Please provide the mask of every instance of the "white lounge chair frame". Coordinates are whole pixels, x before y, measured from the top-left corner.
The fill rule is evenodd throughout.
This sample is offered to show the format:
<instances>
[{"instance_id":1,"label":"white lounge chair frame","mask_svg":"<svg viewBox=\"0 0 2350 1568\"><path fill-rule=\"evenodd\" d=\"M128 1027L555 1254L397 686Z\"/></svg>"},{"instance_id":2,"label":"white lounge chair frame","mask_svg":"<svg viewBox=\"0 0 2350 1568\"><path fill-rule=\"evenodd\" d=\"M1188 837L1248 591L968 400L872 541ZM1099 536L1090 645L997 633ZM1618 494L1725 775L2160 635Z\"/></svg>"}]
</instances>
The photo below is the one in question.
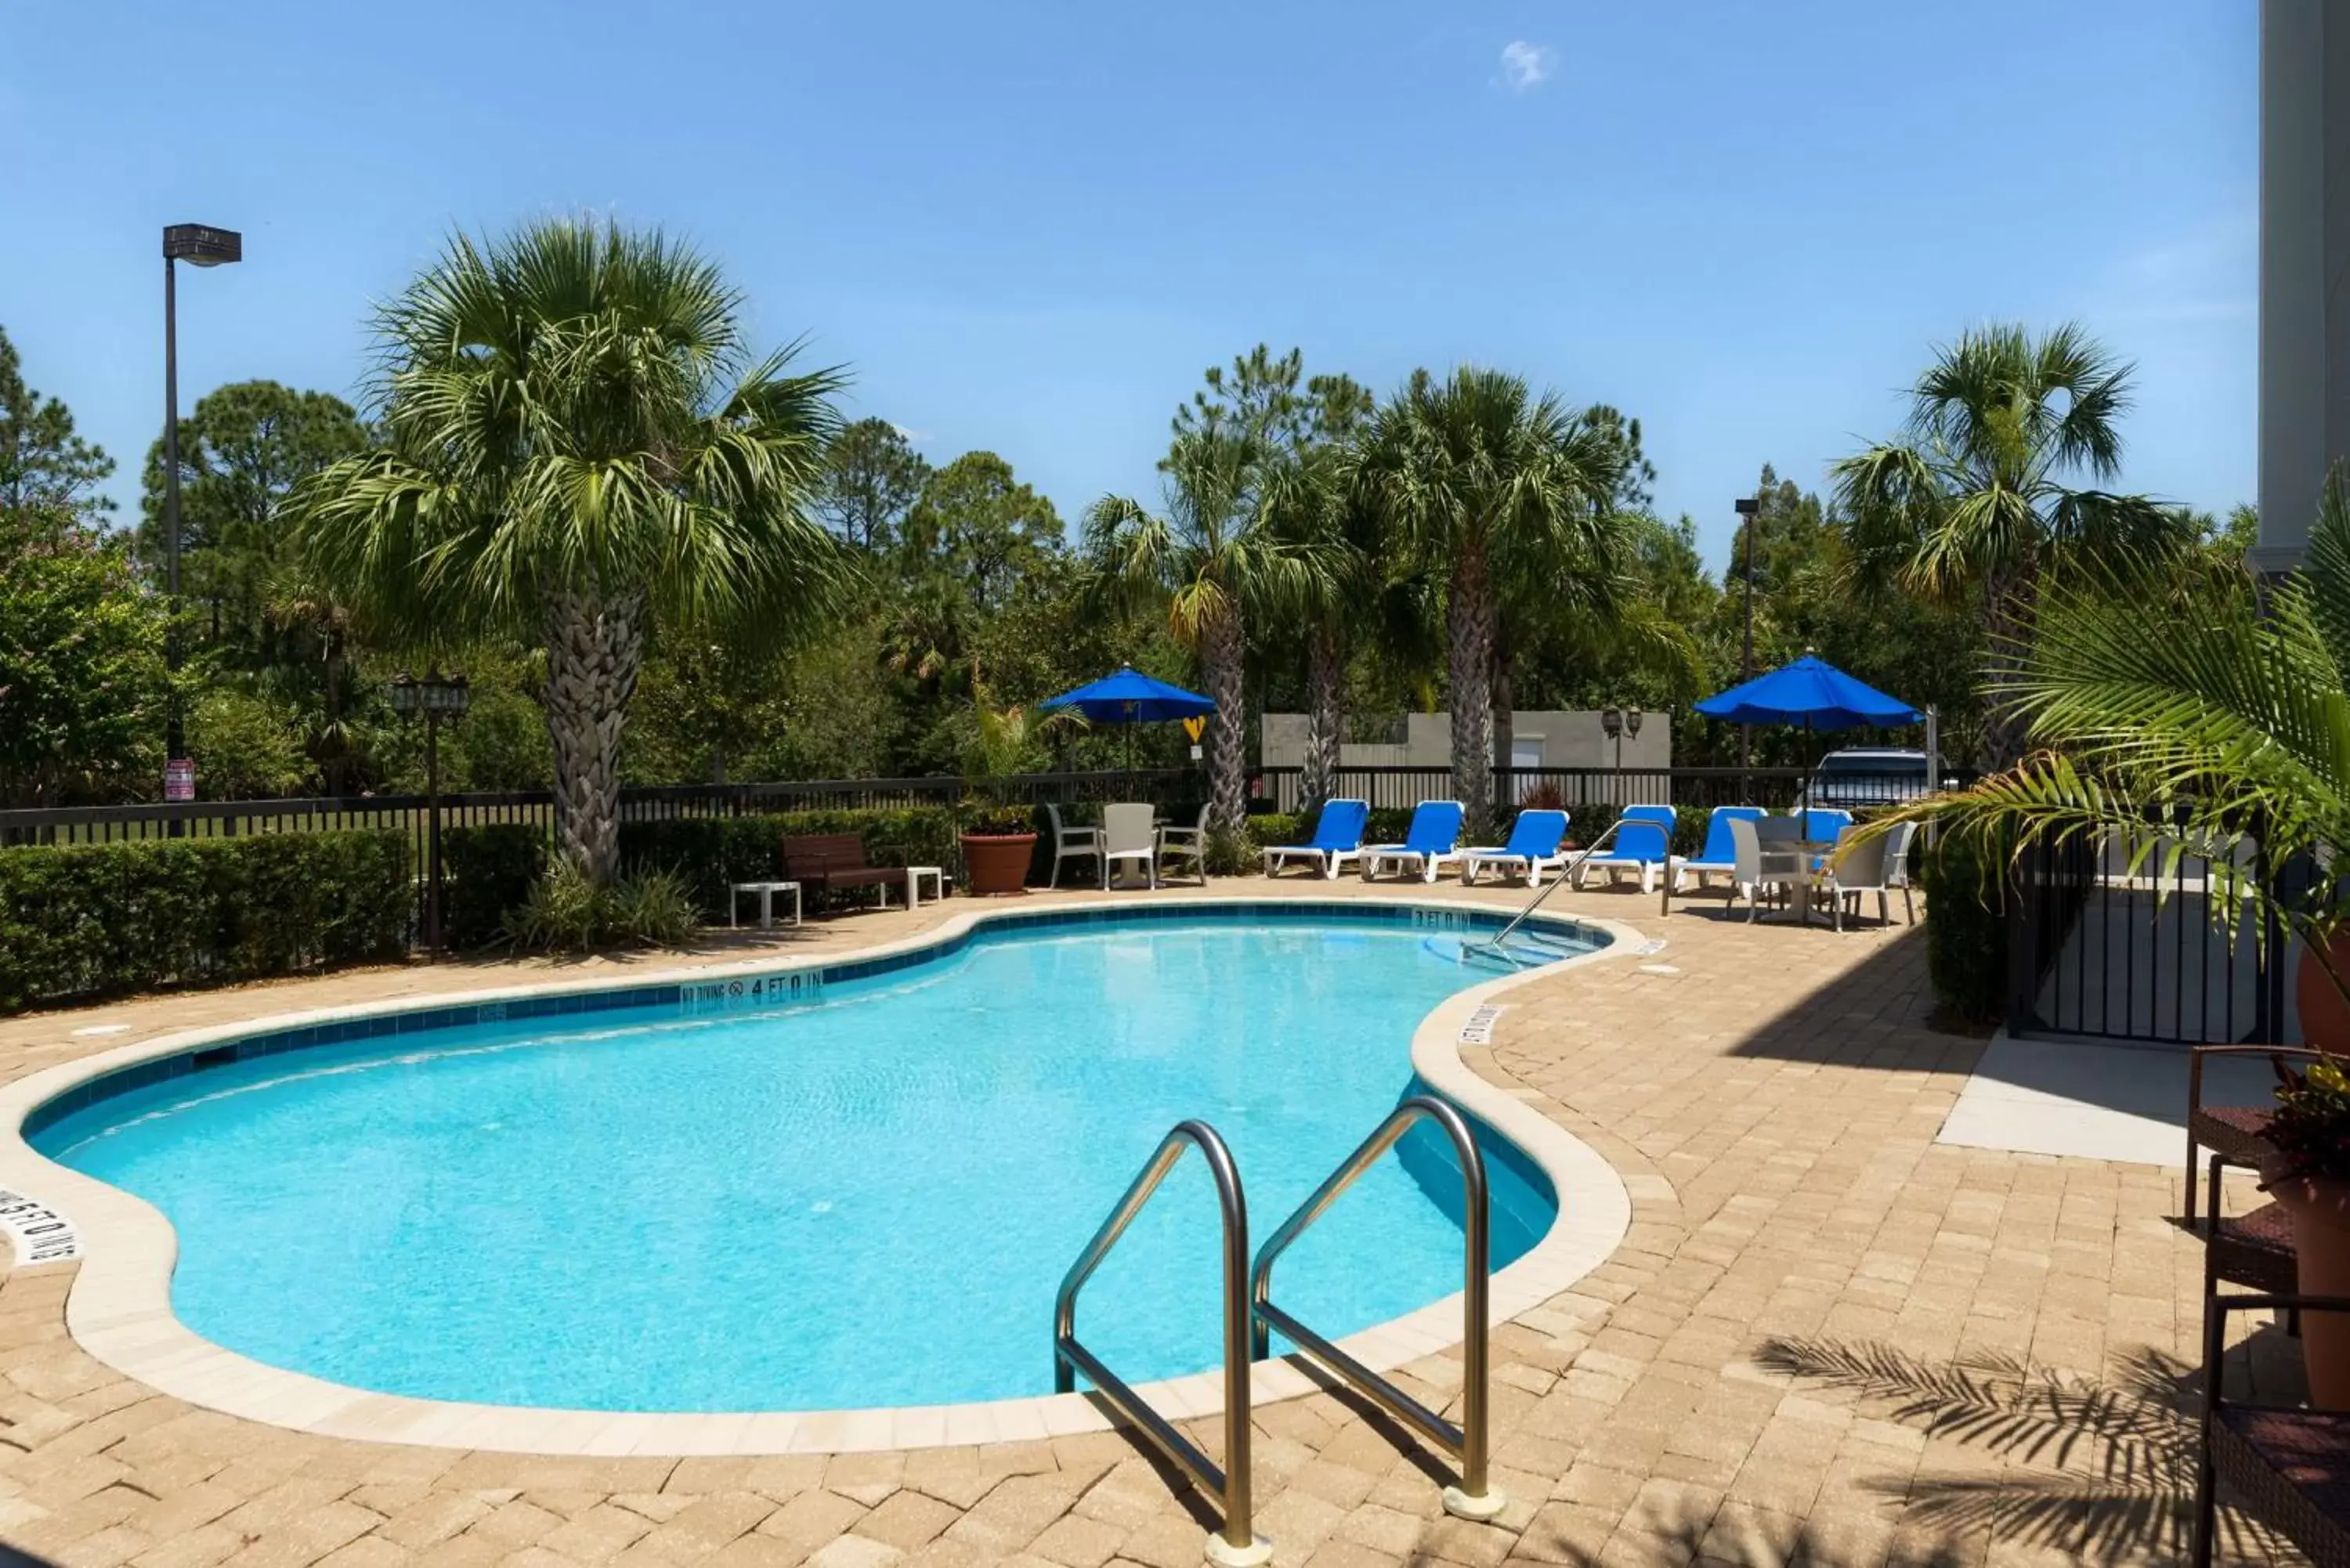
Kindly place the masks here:
<instances>
[{"instance_id":1,"label":"white lounge chair frame","mask_svg":"<svg viewBox=\"0 0 2350 1568\"><path fill-rule=\"evenodd\" d=\"M1100 828L1093 826L1070 827L1064 826L1060 806L1048 804L1045 806L1048 818L1048 825L1054 836L1054 858L1048 886L1056 887L1062 862L1066 859L1091 857L1099 860L1101 856Z\"/></svg>"},{"instance_id":2,"label":"white lounge chair frame","mask_svg":"<svg viewBox=\"0 0 2350 1568\"><path fill-rule=\"evenodd\" d=\"M1472 848L1459 852L1463 886L1474 886L1481 870L1491 870L1497 877L1513 874L1522 875L1528 888L1540 888L1544 871L1564 871L1573 859L1575 854L1563 848L1554 855L1532 857L1508 853L1499 848Z\"/></svg>"},{"instance_id":3,"label":"white lounge chair frame","mask_svg":"<svg viewBox=\"0 0 2350 1568\"><path fill-rule=\"evenodd\" d=\"M1661 828L1666 838L1668 852L1667 859L1647 860L1620 856L1586 857L1575 863L1571 875L1573 888L1579 889L1586 885L1589 873L1596 868L1607 871L1609 888L1617 886L1617 872L1620 869L1639 870L1641 892L1645 895L1655 891L1658 877L1665 869L1674 829L1665 824L1650 824Z\"/></svg>"},{"instance_id":4,"label":"white lounge chair frame","mask_svg":"<svg viewBox=\"0 0 2350 1568\"><path fill-rule=\"evenodd\" d=\"M1456 830L1454 848L1431 854L1410 849L1400 844L1365 846L1361 876L1367 883L1385 870L1399 875L1418 874L1423 882L1431 884L1438 880L1443 867L1460 864L1465 852L1459 843ZM1424 802L1420 805L1451 804Z\"/></svg>"},{"instance_id":5,"label":"white lounge chair frame","mask_svg":"<svg viewBox=\"0 0 2350 1568\"><path fill-rule=\"evenodd\" d=\"M1263 874L1269 877L1274 875L1281 865L1293 858L1303 860L1322 872L1326 879L1335 880L1346 866L1351 863L1359 866L1365 849L1359 842L1350 849L1326 850L1313 845L1279 846L1266 846L1263 852ZM1325 808L1336 802L1325 802Z\"/></svg>"},{"instance_id":6,"label":"white lounge chair frame","mask_svg":"<svg viewBox=\"0 0 2350 1568\"><path fill-rule=\"evenodd\" d=\"M1108 891L1113 867L1119 862L1141 864L1153 891L1159 887L1157 864L1158 844L1154 808L1148 804L1129 803L1104 806L1100 854L1102 890Z\"/></svg>"}]
</instances>

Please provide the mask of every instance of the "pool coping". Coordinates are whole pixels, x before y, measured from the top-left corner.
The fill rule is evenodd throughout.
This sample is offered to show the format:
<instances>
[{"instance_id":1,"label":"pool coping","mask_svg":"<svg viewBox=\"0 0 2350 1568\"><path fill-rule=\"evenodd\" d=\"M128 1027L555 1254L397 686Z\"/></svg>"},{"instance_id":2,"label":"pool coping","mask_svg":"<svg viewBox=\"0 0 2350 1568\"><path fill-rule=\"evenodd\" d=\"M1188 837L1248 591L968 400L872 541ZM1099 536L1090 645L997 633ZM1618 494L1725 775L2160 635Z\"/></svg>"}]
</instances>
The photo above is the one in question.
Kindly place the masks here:
<instances>
[{"instance_id":1,"label":"pool coping","mask_svg":"<svg viewBox=\"0 0 2350 1568\"><path fill-rule=\"evenodd\" d=\"M1111 1428L1118 1423L1089 1395L1052 1395L950 1405L779 1412L693 1413L622 1412L489 1405L378 1393L269 1366L208 1341L178 1320L170 1304L177 1232L160 1210L125 1190L45 1158L23 1139L26 1116L60 1095L129 1066L259 1033L446 1007L836 968L960 942L992 922L1030 912L1017 905L961 911L920 934L842 952L785 960L770 955L723 964L485 989L437 1002L410 997L276 1014L170 1033L50 1067L0 1087L0 1183L61 1211L77 1224L83 1247L65 1311L70 1334L90 1355L122 1374L198 1407L325 1437L464 1449L569 1456L712 1456L857 1452L1037 1439ZM1607 947L1467 987L1440 1002L1414 1029L1409 1064L1419 1079L1518 1147L1554 1186L1559 1215L1539 1242L1491 1280L1489 1323L1499 1324L1564 1293L1608 1257L1629 1229L1632 1205L1622 1179L1593 1147L1471 1069L1461 1054L1463 1031L1480 1008L1530 981L1638 950L1643 935L1619 921L1577 914L1555 919L1607 934ZM1354 1357L1382 1373L1461 1343L1463 1303L1458 1292L1337 1341ZM1139 1394L1177 1420L1208 1417L1222 1410L1222 1372L1212 1370L1140 1385ZM1251 1377L1254 1405L1319 1392L1325 1385L1293 1357L1256 1364ZM1329 899L1341 909L1378 906L1513 916L1518 905L1381 895ZM1241 895L1182 899L1185 909L1299 908L1301 900ZM1169 910L1166 899L1116 898L1085 903L1085 911Z\"/></svg>"}]
</instances>

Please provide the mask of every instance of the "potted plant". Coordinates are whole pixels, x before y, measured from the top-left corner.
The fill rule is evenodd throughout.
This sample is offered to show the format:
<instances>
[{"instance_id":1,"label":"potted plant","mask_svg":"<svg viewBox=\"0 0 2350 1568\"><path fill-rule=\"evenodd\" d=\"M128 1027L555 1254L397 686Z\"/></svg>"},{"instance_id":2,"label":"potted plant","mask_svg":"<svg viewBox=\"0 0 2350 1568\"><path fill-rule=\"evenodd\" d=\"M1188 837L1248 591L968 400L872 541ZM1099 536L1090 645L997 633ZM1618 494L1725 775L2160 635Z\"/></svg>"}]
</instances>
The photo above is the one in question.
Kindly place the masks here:
<instances>
[{"instance_id":1,"label":"potted plant","mask_svg":"<svg viewBox=\"0 0 2350 1568\"><path fill-rule=\"evenodd\" d=\"M2278 1107L2271 1117L2265 1136L2274 1150L2260 1163L2263 1187L2293 1220L2300 1290L2310 1295L2350 1295L2350 1078L2339 1059L2326 1055L2298 1070L2278 1058ZM2314 1404L2327 1409L2350 1409L2350 1324L2340 1313L2310 1313L2303 1317L2303 1354Z\"/></svg>"},{"instance_id":2,"label":"potted plant","mask_svg":"<svg viewBox=\"0 0 2350 1568\"><path fill-rule=\"evenodd\" d=\"M972 734L965 750L965 794L962 807L960 841L965 863L966 887L973 896L1004 896L1024 893L1036 840L1034 805L1012 799L1011 780L1037 749L1036 723L1024 707L994 708L983 689L974 684Z\"/></svg>"},{"instance_id":3,"label":"potted plant","mask_svg":"<svg viewBox=\"0 0 2350 1568\"><path fill-rule=\"evenodd\" d=\"M2302 1292L2350 1294L2350 915L2340 877L2350 833L2350 467L2329 477L2304 567L2260 592L2245 568L2159 542L2116 563L2082 564L2044 584L2032 632L1995 645L2036 750L2007 773L1878 820L1860 830L1874 835L1904 819L1938 821L1949 850L1977 864L1986 880L2027 842L2122 855L2131 877L2149 872L2167 888L2182 857L2203 862L2206 910L2224 941L2243 930L2280 929L2303 945L2297 986L2306 1045L2318 1055L2301 1071L2280 1064L2276 1104L2263 1134L2262 1185L2293 1220ZM2304 1313L2302 1337L2314 1404L2350 1410L2350 1313Z\"/></svg>"}]
</instances>

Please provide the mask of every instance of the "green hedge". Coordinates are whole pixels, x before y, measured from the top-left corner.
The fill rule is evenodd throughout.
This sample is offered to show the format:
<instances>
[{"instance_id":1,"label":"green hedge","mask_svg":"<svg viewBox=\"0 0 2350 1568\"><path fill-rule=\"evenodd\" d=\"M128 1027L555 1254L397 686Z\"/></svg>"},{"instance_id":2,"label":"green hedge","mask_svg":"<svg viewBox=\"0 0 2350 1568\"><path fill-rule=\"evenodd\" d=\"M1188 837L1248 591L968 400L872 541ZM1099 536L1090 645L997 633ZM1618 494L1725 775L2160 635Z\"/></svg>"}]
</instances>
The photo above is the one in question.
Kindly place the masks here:
<instances>
[{"instance_id":1,"label":"green hedge","mask_svg":"<svg viewBox=\"0 0 2350 1568\"><path fill-rule=\"evenodd\" d=\"M1913 854L1929 911L1925 926L1929 979L1939 1000L1958 1016L1977 1023L1997 1023L2003 1016L2008 981L2008 935L1997 867L1967 844L1945 835L1930 848L1920 843Z\"/></svg>"},{"instance_id":2,"label":"green hedge","mask_svg":"<svg viewBox=\"0 0 2350 1568\"><path fill-rule=\"evenodd\" d=\"M0 850L0 1011L170 986L232 982L356 961L397 960L405 950L415 902L405 835L398 829L61 846L28 846Z\"/></svg>"},{"instance_id":3,"label":"green hedge","mask_svg":"<svg viewBox=\"0 0 2350 1568\"><path fill-rule=\"evenodd\" d=\"M442 834L444 937L450 947L462 950L484 947L502 939L508 911L519 907L545 870L551 849L549 830L536 824L494 824L449 828Z\"/></svg>"},{"instance_id":4,"label":"green hedge","mask_svg":"<svg viewBox=\"0 0 2350 1568\"><path fill-rule=\"evenodd\" d=\"M707 919L724 920L730 883L775 878L780 875L780 845L785 836L854 833L860 836L868 863L879 866L932 865L954 868L960 862L955 815L941 806L902 809L816 810L771 815L717 818L687 818L623 825L619 839L622 871L673 868L688 879Z\"/></svg>"}]
</instances>

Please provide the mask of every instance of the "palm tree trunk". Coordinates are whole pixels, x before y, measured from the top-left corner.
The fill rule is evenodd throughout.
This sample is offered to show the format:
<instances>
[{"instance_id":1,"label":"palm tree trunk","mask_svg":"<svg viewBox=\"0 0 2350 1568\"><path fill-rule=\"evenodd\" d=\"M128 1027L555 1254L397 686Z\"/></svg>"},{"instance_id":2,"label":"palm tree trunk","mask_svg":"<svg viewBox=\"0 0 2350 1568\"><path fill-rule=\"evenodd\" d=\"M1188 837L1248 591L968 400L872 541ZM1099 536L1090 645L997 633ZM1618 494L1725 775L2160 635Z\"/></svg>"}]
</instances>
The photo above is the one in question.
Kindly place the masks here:
<instances>
[{"instance_id":1,"label":"palm tree trunk","mask_svg":"<svg viewBox=\"0 0 2350 1568\"><path fill-rule=\"evenodd\" d=\"M1245 722L1243 680L1244 635L1236 616L1228 614L1211 618L1201 628L1199 646L1206 683L1218 709L1209 726L1210 826L1237 833L1245 817Z\"/></svg>"},{"instance_id":2,"label":"palm tree trunk","mask_svg":"<svg viewBox=\"0 0 2350 1568\"><path fill-rule=\"evenodd\" d=\"M1497 768L1508 768L1513 763L1514 693L1513 661L1506 633L1497 626L1492 642L1491 702L1492 720L1492 765Z\"/></svg>"},{"instance_id":3,"label":"palm tree trunk","mask_svg":"<svg viewBox=\"0 0 2350 1568\"><path fill-rule=\"evenodd\" d=\"M1308 700L1306 743L1300 809L1310 815L1335 794L1342 753L1345 661L1340 639L1335 630L1318 627L1308 634Z\"/></svg>"},{"instance_id":4,"label":"palm tree trunk","mask_svg":"<svg viewBox=\"0 0 2350 1568\"><path fill-rule=\"evenodd\" d=\"M1987 698L1981 764L1989 771L2004 771L2022 759L2028 742L2028 722L2015 706L2028 650L2037 597L2037 565L2030 561L1989 574L1985 583L1985 622L1987 639Z\"/></svg>"},{"instance_id":5,"label":"palm tree trunk","mask_svg":"<svg viewBox=\"0 0 2350 1568\"><path fill-rule=\"evenodd\" d=\"M599 885L610 882L617 873L620 784L619 760L625 711L638 680L642 659L645 603L641 595L608 597L550 589L545 598L545 633L548 659L545 705L553 754L557 846Z\"/></svg>"},{"instance_id":6,"label":"palm tree trunk","mask_svg":"<svg viewBox=\"0 0 2350 1568\"><path fill-rule=\"evenodd\" d=\"M1468 833L1482 836L1489 830L1493 741L1490 686L1495 612L1489 563L1481 544L1464 543L1456 556L1451 580L1447 618L1453 793L1463 806Z\"/></svg>"}]
</instances>

